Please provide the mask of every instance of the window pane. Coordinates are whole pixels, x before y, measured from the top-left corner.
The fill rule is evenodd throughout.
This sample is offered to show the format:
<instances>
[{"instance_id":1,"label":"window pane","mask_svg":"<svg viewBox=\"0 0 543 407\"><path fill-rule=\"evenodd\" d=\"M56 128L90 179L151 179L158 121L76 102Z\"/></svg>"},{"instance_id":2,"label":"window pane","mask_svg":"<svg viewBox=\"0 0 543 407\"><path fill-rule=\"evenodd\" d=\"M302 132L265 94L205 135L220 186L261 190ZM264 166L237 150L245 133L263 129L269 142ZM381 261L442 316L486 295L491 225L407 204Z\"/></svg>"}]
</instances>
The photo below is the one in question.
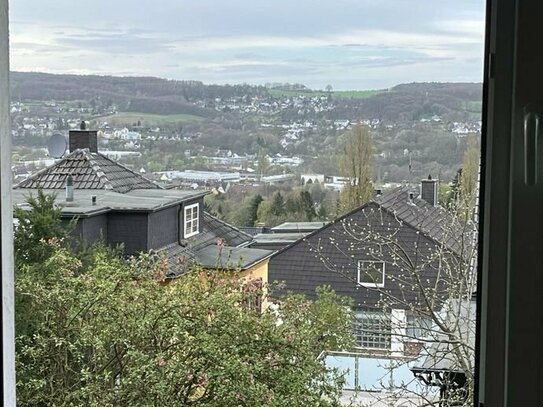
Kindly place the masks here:
<instances>
[{"instance_id":1,"label":"window pane","mask_svg":"<svg viewBox=\"0 0 543 407\"><path fill-rule=\"evenodd\" d=\"M384 267L385 267L383 262L370 262L362 261L359 263L360 271L360 282L364 283L383 284L384 280Z\"/></svg>"},{"instance_id":2,"label":"window pane","mask_svg":"<svg viewBox=\"0 0 543 407\"><path fill-rule=\"evenodd\" d=\"M356 311L354 314L353 329L354 329L356 345L359 347L375 349L390 349L391 329L391 317L389 313L367 310L362 311Z\"/></svg>"}]
</instances>

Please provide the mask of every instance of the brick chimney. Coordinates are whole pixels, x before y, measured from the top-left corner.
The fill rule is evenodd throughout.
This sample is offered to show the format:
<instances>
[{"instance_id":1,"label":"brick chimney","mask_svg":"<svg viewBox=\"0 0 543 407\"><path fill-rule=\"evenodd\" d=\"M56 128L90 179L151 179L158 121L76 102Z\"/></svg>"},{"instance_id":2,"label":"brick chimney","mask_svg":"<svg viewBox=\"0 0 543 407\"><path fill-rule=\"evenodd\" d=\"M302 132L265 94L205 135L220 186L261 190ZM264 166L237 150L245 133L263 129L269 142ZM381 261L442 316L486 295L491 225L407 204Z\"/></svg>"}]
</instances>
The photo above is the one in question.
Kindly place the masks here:
<instances>
[{"instance_id":1,"label":"brick chimney","mask_svg":"<svg viewBox=\"0 0 543 407\"><path fill-rule=\"evenodd\" d=\"M71 153L77 149L87 149L91 152L98 152L97 145L97 130L86 130L86 123L82 120L79 130L69 130L69 149Z\"/></svg>"},{"instance_id":2,"label":"brick chimney","mask_svg":"<svg viewBox=\"0 0 543 407\"><path fill-rule=\"evenodd\" d=\"M438 206L438 189L439 181L432 179L432 175L429 175L428 178L421 181L421 198L433 206Z\"/></svg>"}]
</instances>

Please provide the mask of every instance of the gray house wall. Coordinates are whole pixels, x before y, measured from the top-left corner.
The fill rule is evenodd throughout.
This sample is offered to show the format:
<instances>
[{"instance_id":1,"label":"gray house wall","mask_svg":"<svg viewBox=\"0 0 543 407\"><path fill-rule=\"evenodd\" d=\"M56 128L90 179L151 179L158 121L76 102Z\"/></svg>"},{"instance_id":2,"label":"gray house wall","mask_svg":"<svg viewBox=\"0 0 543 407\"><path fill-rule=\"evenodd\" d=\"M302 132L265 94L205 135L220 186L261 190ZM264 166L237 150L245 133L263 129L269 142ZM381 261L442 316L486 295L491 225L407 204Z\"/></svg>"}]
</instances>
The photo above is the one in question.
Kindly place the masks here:
<instances>
[{"instance_id":1,"label":"gray house wall","mask_svg":"<svg viewBox=\"0 0 543 407\"><path fill-rule=\"evenodd\" d=\"M101 240L106 240L107 236L107 215L105 214L99 215L83 219L77 223L82 223L82 235L84 239L90 242Z\"/></svg>"},{"instance_id":2,"label":"gray house wall","mask_svg":"<svg viewBox=\"0 0 543 407\"><path fill-rule=\"evenodd\" d=\"M381 211L376 204L370 204L365 208L310 235L304 239L284 249L273 256L268 264L269 282L280 281L286 283L286 290L314 297L316 287L329 284L338 294L351 297L354 301L354 306L365 307L377 306L381 295L380 291L385 290L395 298L403 298L408 302L414 304L421 300L420 296L409 290L402 290L397 281L390 281L389 276L399 276L405 273L386 248L381 248L382 252L378 256L369 254L368 249L375 246L355 241L362 236L370 230L383 236L390 235L392 229L396 233L395 238L414 261L420 261L436 250L437 246L434 241L424 236L414 228L406 224L400 225L393 215L383 210ZM359 260L378 260L385 261L385 287L381 289L364 287L357 284ZM431 285L435 284L435 263L424 268L420 277ZM405 308L405 305L399 304L393 308Z\"/></svg>"},{"instance_id":3,"label":"gray house wall","mask_svg":"<svg viewBox=\"0 0 543 407\"><path fill-rule=\"evenodd\" d=\"M177 205L153 212L110 212L78 219L71 233L75 241L83 240L87 242L92 242L103 239L110 245L115 246L122 243L124 247L124 254L135 254L141 251L147 251L153 249L159 249L170 244L176 243L183 239L183 225L184 207L199 202L199 231L203 232L203 198L194 200L185 202L181 205ZM66 226L71 220L66 218L62 221Z\"/></svg>"},{"instance_id":4,"label":"gray house wall","mask_svg":"<svg viewBox=\"0 0 543 407\"><path fill-rule=\"evenodd\" d=\"M179 220L180 206L176 204L176 206L168 208L149 214L148 233L149 237L149 241L148 245L150 249L158 249L170 244L178 242L179 238L179 228L180 224Z\"/></svg>"},{"instance_id":5,"label":"gray house wall","mask_svg":"<svg viewBox=\"0 0 543 407\"><path fill-rule=\"evenodd\" d=\"M77 247L80 242L91 243L101 240L107 241L107 213L94 216L88 217L78 219L74 226L70 226L72 219L66 218L62 218L62 224L66 227L72 227L70 235L73 240L72 245L74 249Z\"/></svg>"},{"instance_id":6,"label":"gray house wall","mask_svg":"<svg viewBox=\"0 0 543 407\"><path fill-rule=\"evenodd\" d=\"M107 242L111 245L124 244L124 250L125 254L134 254L142 251L146 251L150 249L148 242L148 230L149 214L146 212L130 212L126 213L118 212L113 212L108 214L107 227Z\"/></svg>"}]
</instances>

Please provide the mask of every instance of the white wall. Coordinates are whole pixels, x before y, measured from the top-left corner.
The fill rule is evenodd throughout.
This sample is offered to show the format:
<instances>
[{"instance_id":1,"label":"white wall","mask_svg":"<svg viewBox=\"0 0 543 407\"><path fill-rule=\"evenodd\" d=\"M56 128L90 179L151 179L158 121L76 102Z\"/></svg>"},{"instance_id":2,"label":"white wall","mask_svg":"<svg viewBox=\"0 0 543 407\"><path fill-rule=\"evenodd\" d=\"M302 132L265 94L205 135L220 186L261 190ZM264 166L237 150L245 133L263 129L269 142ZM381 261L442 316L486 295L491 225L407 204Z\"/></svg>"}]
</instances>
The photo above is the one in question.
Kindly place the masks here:
<instances>
[{"instance_id":1,"label":"white wall","mask_svg":"<svg viewBox=\"0 0 543 407\"><path fill-rule=\"evenodd\" d=\"M13 276L13 230L11 188L11 136L9 116L9 75L8 0L0 0L0 169L2 176L0 180L0 223L1 233L0 237L1 247L2 281L2 343L3 406L12 407L16 406L15 389L14 344L14 317Z\"/></svg>"}]
</instances>

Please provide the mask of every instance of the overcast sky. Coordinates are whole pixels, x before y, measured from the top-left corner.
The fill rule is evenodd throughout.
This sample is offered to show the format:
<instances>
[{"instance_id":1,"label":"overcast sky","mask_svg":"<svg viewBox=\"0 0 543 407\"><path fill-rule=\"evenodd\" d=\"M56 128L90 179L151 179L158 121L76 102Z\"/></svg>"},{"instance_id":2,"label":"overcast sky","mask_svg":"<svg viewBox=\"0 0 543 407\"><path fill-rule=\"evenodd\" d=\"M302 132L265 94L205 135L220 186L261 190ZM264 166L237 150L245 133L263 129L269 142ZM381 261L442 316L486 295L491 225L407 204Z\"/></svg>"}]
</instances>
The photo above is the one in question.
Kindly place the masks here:
<instances>
[{"instance_id":1,"label":"overcast sky","mask_svg":"<svg viewBox=\"0 0 543 407\"><path fill-rule=\"evenodd\" d=\"M484 13L484 0L107 0L14 0L10 2L11 12L11 70L61 73L159 76L172 79L199 80L209 83L241 83L292 82L303 83L313 88L324 88L328 83L336 89L376 89L412 81L431 81L478 82L482 80Z\"/></svg>"}]
</instances>

